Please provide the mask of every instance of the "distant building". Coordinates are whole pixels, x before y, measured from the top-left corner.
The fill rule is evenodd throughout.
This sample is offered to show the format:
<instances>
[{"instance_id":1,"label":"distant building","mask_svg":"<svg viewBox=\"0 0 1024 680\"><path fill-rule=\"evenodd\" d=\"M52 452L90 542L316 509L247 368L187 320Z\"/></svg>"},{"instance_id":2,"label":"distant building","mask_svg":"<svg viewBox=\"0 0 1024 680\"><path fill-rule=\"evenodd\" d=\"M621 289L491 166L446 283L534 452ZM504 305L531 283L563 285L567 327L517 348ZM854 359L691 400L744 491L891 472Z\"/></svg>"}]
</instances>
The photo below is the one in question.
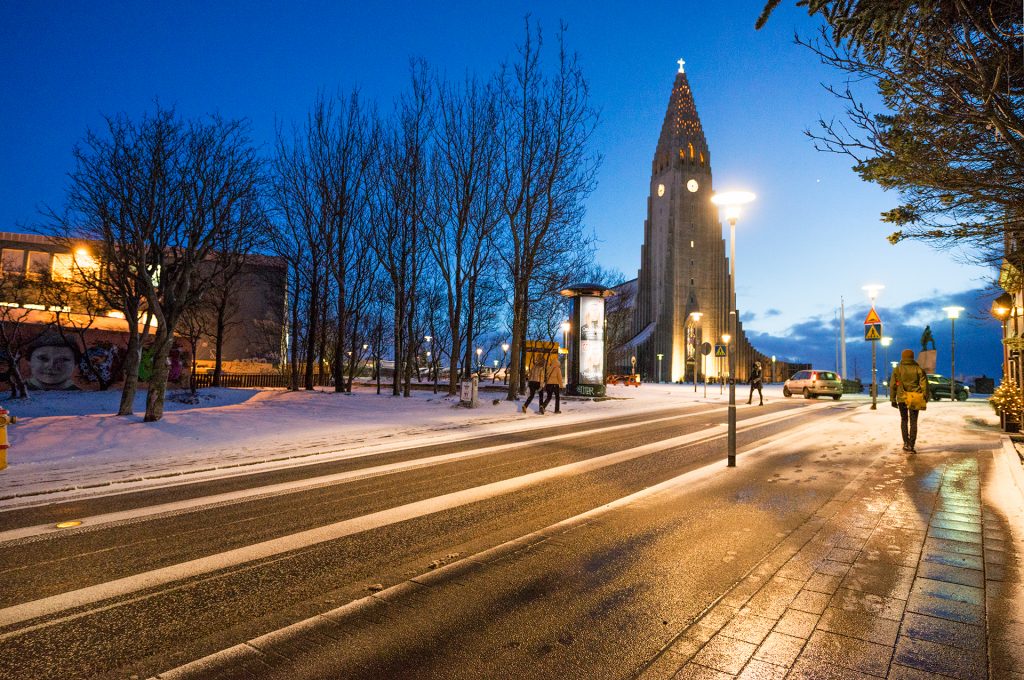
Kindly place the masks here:
<instances>
[{"instance_id":1,"label":"distant building","mask_svg":"<svg viewBox=\"0 0 1024 680\"><path fill-rule=\"evenodd\" d=\"M717 208L709 201L713 193L710 153L686 75L681 66L676 76L653 160L640 266L636 287L633 337L614 358L618 365L635 355L637 370L647 380L690 381L705 374L714 381L727 372L726 362L713 356L705 358L698 352L701 343L723 344L723 335L730 333L730 310L736 307L730 297L729 264ZM738 380L746 380L754 361L760 361L767 378L770 372L771 357L757 352L748 341L741 322L737 321L737 337L730 340L735 347L735 374ZM790 370L777 361L775 373L783 379L788 378Z\"/></svg>"},{"instance_id":2,"label":"distant building","mask_svg":"<svg viewBox=\"0 0 1024 680\"><path fill-rule=\"evenodd\" d=\"M59 242L39 235L0 232L0 319L8 330L18 328L18 338L10 338L12 345L28 347L42 334L55 329L68 331L88 325L88 331L67 342L74 347L75 359L92 356L95 364L94 343L105 348L123 346L127 338L127 322L119 311L105 309L93 310L77 309L70 305L55 306L43 297L42 284L47 281L74 285L81 268L91 263L95 245L85 240L72 249ZM226 362L258 362L270 365L279 363L283 351L285 326L286 267L278 258L252 255L242 268L224 335L223 358ZM201 362L213 360L212 342L205 338L199 344L197 357Z\"/></svg>"}]
</instances>

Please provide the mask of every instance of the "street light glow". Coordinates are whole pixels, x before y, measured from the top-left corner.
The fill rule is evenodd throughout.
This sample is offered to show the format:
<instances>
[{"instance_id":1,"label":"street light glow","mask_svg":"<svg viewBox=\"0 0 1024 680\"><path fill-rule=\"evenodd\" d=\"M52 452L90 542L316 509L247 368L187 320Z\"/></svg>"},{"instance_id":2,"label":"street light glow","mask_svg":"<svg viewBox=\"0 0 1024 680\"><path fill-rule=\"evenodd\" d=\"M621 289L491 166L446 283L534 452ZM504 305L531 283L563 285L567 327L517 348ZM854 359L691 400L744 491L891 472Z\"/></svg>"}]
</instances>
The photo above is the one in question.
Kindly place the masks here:
<instances>
[{"instance_id":1,"label":"street light glow","mask_svg":"<svg viewBox=\"0 0 1024 680\"><path fill-rule=\"evenodd\" d=\"M565 321L561 323L561 329L563 333L568 333L571 327L570 323L567 321Z\"/></svg>"},{"instance_id":2,"label":"street light glow","mask_svg":"<svg viewBox=\"0 0 1024 680\"><path fill-rule=\"evenodd\" d=\"M503 352L508 352L510 345L507 343L502 343L501 346Z\"/></svg>"},{"instance_id":3,"label":"street light glow","mask_svg":"<svg viewBox=\"0 0 1024 680\"><path fill-rule=\"evenodd\" d=\"M948 306L942 308L947 314L947 318L951 319L955 319L959 318L960 312L966 308L959 306Z\"/></svg>"},{"instance_id":4,"label":"street light glow","mask_svg":"<svg viewBox=\"0 0 1024 680\"><path fill-rule=\"evenodd\" d=\"M873 305L878 296L879 292L885 288L885 286L881 284L870 284L862 286L862 290L866 292Z\"/></svg>"},{"instance_id":5,"label":"street light glow","mask_svg":"<svg viewBox=\"0 0 1024 680\"><path fill-rule=\"evenodd\" d=\"M881 342L882 346L886 348L890 346L893 340L893 338L889 336L885 336L881 338Z\"/></svg>"},{"instance_id":6,"label":"street light glow","mask_svg":"<svg viewBox=\"0 0 1024 680\"><path fill-rule=\"evenodd\" d=\"M726 333L721 336L722 340L725 344L729 344L730 341L732 336L730 334Z\"/></svg>"}]
</instances>

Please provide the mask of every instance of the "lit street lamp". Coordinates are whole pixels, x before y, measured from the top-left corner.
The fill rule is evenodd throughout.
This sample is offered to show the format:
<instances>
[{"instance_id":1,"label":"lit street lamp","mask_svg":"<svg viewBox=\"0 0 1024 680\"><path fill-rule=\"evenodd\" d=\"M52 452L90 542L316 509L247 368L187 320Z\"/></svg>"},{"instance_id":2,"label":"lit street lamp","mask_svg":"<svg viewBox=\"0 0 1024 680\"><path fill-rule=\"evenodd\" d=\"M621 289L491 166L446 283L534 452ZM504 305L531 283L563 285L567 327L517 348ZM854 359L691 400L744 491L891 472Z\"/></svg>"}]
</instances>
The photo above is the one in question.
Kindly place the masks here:
<instances>
[{"instance_id":1,"label":"lit street lamp","mask_svg":"<svg viewBox=\"0 0 1024 680\"><path fill-rule=\"evenodd\" d=\"M477 357L478 363L478 374L482 368L482 357L483 349L478 347L476 350Z\"/></svg>"},{"instance_id":2,"label":"lit street lamp","mask_svg":"<svg viewBox=\"0 0 1024 680\"><path fill-rule=\"evenodd\" d=\"M501 343L502 352L503 350L502 364L504 368L503 380L503 384L507 384L508 375L507 356L508 351L511 346L506 342Z\"/></svg>"},{"instance_id":3,"label":"lit street lamp","mask_svg":"<svg viewBox=\"0 0 1024 680\"><path fill-rule=\"evenodd\" d=\"M659 385L662 381L661 379L662 373L662 360L664 355L661 353L657 353L658 367L658 381Z\"/></svg>"},{"instance_id":4,"label":"lit street lamp","mask_svg":"<svg viewBox=\"0 0 1024 680\"><path fill-rule=\"evenodd\" d=\"M730 248L729 265L730 269L728 302L730 309L729 327L731 336L738 338L737 331L738 309L736 302L735 226L743 205L752 202L755 198L754 193L742 191L715 193L711 198L712 203L724 210L724 215L730 226ZM729 383L728 431L728 467L736 467L736 414L734 364L735 360L733 347L728 347L727 352Z\"/></svg>"},{"instance_id":5,"label":"lit street lamp","mask_svg":"<svg viewBox=\"0 0 1024 680\"><path fill-rule=\"evenodd\" d=\"M871 340L872 354L872 372L871 389L872 403L870 408L877 411L877 348L875 340ZM874 310L874 304L878 294L886 286L879 284L868 284L861 288L868 294L871 304L871 309Z\"/></svg>"},{"instance_id":6,"label":"lit street lamp","mask_svg":"<svg viewBox=\"0 0 1024 680\"><path fill-rule=\"evenodd\" d=\"M697 391L698 368L697 357L700 353L700 347L702 339L702 325L700 325L700 321L703 315L701 312L691 312L690 315L698 326L699 331L699 335L694 348L694 373L693 377L694 387L695 394ZM701 371L703 374L703 366Z\"/></svg>"},{"instance_id":7,"label":"lit street lamp","mask_svg":"<svg viewBox=\"0 0 1024 680\"><path fill-rule=\"evenodd\" d=\"M1001 343L1003 347L1003 363L1002 378L1004 382L1007 378L1009 365L1007 347L1007 323L1013 303L1011 296L1007 293L1003 293L992 303L991 312L1001 323Z\"/></svg>"},{"instance_id":8,"label":"lit street lamp","mask_svg":"<svg viewBox=\"0 0 1024 680\"><path fill-rule=\"evenodd\" d=\"M563 334L563 344L565 348L565 369L563 372L563 376L568 376L568 353L569 349L568 340L568 334L571 328L571 323L567 320L562 322L560 326ZM560 357L556 357L557 361L561 361Z\"/></svg>"},{"instance_id":9,"label":"lit street lamp","mask_svg":"<svg viewBox=\"0 0 1024 680\"><path fill-rule=\"evenodd\" d=\"M776 382L776 356L772 355L771 359L772 365L772 383Z\"/></svg>"},{"instance_id":10,"label":"lit street lamp","mask_svg":"<svg viewBox=\"0 0 1024 680\"><path fill-rule=\"evenodd\" d=\"M956 400L955 377L955 321L959 316L960 312L965 308L958 306L948 306L943 308L951 322L951 364L950 387L950 401Z\"/></svg>"}]
</instances>

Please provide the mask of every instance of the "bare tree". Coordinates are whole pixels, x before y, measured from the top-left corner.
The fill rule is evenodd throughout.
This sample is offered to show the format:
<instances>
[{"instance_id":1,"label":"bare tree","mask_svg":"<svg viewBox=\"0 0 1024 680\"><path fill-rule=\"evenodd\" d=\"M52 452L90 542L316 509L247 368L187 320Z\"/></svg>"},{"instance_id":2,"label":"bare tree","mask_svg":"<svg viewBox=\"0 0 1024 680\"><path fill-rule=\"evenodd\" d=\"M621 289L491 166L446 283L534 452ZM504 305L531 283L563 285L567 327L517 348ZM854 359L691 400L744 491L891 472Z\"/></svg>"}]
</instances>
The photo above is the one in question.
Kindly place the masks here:
<instances>
[{"instance_id":1,"label":"bare tree","mask_svg":"<svg viewBox=\"0 0 1024 680\"><path fill-rule=\"evenodd\" d=\"M506 221L505 247L500 248L512 281L512 342L508 399L515 399L524 386L522 369L529 314L530 287L536 268L554 251L578 240L583 211L582 201L594 187L599 157L589 151L589 142L597 121L597 112L590 106L588 86L576 56L567 51L564 40L566 29L564 23L559 30L557 66L551 77L545 77L540 64L541 37L539 29L532 30L527 16L525 40L518 49L519 63L504 66L499 74L498 85L501 97L499 133L502 161L502 205Z\"/></svg>"},{"instance_id":2,"label":"bare tree","mask_svg":"<svg viewBox=\"0 0 1024 680\"><path fill-rule=\"evenodd\" d=\"M460 352L464 358L462 363L464 377L468 375L473 347L473 330L477 309L477 285L484 274L489 271L489 244L501 218L497 185L497 94L492 86L480 84L475 78L467 77L458 87L446 82L438 87L438 127L432 167L430 219L428 223L428 245L445 289L448 325L451 345L449 395L455 395ZM440 345L434 342L435 353ZM435 328L432 337L438 337Z\"/></svg>"},{"instance_id":3,"label":"bare tree","mask_svg":"<svg viewBox=\"0 0 1024 680\"><path fill-rule=\"evenodd\" d=\"M418 341L414 330L419 280L424 258L423 234L427 209L429 169L429 147L433 123L432 95L427 67L422 61L412 64L411 88L399 100L392 123L379 147L378 175L380 179L379 189L374 197L372 214L377 236L372 242L378 260L388 279L393 299L394 325L393 347L395 366L394 395L409 396L416 348ZM400 375L404 388L400 389Z\"/></svg>"}]
</instances>

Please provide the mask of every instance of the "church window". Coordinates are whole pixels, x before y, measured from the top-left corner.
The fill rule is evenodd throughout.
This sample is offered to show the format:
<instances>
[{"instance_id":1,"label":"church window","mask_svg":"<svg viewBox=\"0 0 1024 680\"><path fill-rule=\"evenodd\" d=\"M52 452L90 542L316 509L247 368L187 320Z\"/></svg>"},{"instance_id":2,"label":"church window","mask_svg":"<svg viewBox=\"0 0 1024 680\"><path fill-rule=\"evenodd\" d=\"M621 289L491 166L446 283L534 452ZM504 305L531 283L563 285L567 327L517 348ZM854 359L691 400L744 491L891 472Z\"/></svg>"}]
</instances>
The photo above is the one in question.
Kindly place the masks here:
<instances>
[{"instance_id":1,"label":"church window","mask_svg":"<svg viewBox=\"0 0 1024 680\"><path fill-rule=\"evenodd\" d=\"M690 279L690 284L691 286L695 285L695 279L693 278Z\"/></svg>"},{"instance_id":2,"label":"church window","mask_svg":"<svg viewBox=\"0 0 1024 680\"><path fill-rule=\"evenodd\" d=\"M692 143L688 143L689 156L692 160L694 158L695 152Z\"/></svg>"},{"instance_id":3,"label":"church window","mask_svg":"<svg viewBox=\"0 0 1024 680\"><path fill-rule=\"evenodd\" d=\"M700 164L703 165L705 162L704 157L702 152L700 152L699 157Z\"/></svg>"},{"instance_id":4,"label":"church window","mask_svg":"<svg viewBox=\"0 0 1024 680\"><path fill-rule=\"evenodd\" d=\"M691 249L694 248L694 242L695 241L691 240L690 245Z\"/></svg>"}]
</instances>

